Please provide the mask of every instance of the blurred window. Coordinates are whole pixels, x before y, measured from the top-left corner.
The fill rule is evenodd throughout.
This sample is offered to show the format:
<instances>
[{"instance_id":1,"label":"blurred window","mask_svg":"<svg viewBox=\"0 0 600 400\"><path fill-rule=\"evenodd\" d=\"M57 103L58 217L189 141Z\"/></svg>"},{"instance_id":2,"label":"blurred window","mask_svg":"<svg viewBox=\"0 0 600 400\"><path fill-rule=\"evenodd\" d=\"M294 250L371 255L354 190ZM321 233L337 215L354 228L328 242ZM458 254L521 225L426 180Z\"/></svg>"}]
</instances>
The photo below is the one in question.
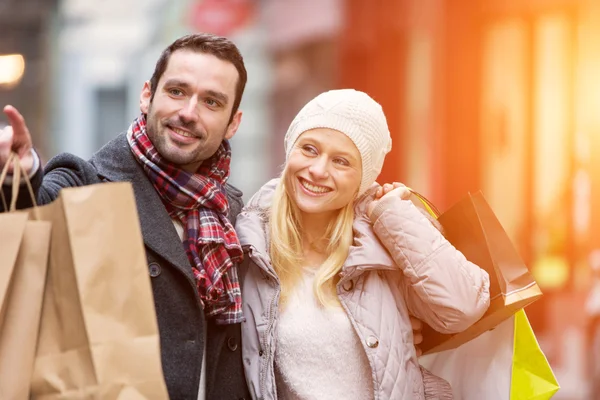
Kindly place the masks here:
<instances>
[{"instance_id":1,"label":"blurred window","mask_svg":"<svg viewBox=\"0 0 600 400\"><path fill-rule=\"evenodd\" d=\"M129 125L126 114L127 106L127 92L125 87L116 87L112 88L100 88L96 90L95 97L97 108L95 126L95 139L98 148L105 144L119 134L123 129Z\"/></svg>"}]
</instances>

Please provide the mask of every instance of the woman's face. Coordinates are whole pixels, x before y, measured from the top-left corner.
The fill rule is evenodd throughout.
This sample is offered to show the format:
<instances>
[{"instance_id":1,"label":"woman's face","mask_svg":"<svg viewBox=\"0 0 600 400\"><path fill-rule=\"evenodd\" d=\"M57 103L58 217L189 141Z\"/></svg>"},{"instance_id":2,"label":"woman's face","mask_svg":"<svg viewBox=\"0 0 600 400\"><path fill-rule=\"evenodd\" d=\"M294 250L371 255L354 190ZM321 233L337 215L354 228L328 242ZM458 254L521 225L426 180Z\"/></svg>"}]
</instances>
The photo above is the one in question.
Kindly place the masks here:
<instances>
[{"instance_id":1,"label":"woman's face","mask_svg":"<svg viewBox=\"0 0 600 400\"><path fill-rule=\"evenodd\" d=\"M315 215L330 216L354 200L361 184L362 167L360 153L350 138L338 131L325 128L318 128L307 131L300 135L293 148L286 164L285 172L286 186L288 194L298 207L304 216Z\"/></svg>"}]
</instances>

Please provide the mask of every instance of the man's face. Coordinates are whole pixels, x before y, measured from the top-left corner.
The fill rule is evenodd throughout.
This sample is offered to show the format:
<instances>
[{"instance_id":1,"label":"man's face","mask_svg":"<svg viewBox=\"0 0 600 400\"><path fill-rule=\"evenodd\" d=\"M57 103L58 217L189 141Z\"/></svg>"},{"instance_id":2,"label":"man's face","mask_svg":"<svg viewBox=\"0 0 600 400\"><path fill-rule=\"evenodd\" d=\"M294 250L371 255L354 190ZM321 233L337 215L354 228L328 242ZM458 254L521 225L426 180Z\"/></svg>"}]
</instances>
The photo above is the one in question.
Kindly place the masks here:
<instances>
[{"instance_id":1,"label":"man's face","mask_svg":"<svg viewBox=\"0 0 600 400\"><path fill-rule=\"evenodd\" d=\"M239 76L235 66L212 55L188 50L178 50L171 54L166 70L158 82L153 100L149 83L145 82L140 99L140 110L147 115L147 135L161 156L170 162L190 172L195 172L203 161L211 157L216 151L224 139L229 139L234 136L241 120L241 112L237 111L229 123L236 92L236 86Z\"/></svg>"}]
</instances>

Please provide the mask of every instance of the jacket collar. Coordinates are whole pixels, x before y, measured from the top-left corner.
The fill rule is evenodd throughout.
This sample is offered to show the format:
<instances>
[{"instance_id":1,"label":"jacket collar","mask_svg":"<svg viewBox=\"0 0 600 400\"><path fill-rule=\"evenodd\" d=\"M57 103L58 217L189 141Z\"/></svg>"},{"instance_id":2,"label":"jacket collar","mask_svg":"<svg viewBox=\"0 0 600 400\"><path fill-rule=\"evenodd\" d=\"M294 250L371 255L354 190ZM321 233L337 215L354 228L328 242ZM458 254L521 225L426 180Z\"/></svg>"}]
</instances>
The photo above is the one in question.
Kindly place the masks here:
<instances>
[{"instance_id":1,"label":"jacket collar","mask_svg":"<svg viewBox=\"0 0 600 400\"><path fill-rule=\"evenodd\" d=\"M193 279L192 270L183 246L171 219L166 211L158 194L146 176L142 168L133 156L124 132L102 148L92 157L91 161L96 168L100 177L106 180L116 182L130 182L133 187L144 243L158 255L181 270L184 274Z\"/></svg>"},{"instance_id":2,"label":"jacket collar","mask_svg":"<svg viewBox=\"0 0 600 400\"><path fill-rule=\"evenodd\" d=\"M372 224L366 214L367 205L373 200L374 186L358 199L355 204L355 219L353 224L354 242L350 249L347 259L342 269L342 276L354 277L365 271L370 270L396 269L394 261L374 233ZM259 266L268 272L274 274L270 261L268 248L269 248L268 226L270 209L274 192L280 179L273 179L266 184L253 196L237 219L236 230L242 246L249 252L251 257L258 261Z\"/></svg>"},{"instance_id":3,"label":"jacket collar","mask_svg":"<svg viewBox=\"0 0 600 400\"><path fill-rule=\"evenodd\" d=\"M270 207L273 195L279 179L273 179L265 184L249 201L237 218L235 227L241 245L247 255L262 269L273 277L277 278L270 260L269 249L269 230L268 228Z\"/></svg>"}]
</instances>

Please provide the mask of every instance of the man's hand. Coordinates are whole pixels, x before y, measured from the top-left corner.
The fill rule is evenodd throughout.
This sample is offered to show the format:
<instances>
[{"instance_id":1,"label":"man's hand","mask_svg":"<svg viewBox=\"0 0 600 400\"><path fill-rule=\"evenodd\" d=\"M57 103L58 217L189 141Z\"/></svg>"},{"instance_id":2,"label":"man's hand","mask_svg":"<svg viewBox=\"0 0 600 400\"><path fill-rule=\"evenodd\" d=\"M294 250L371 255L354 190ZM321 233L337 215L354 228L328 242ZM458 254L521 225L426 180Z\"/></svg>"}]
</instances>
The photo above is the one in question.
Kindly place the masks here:
<instances>
[{"instance_id":1,"label":"man's hand","mask_svg":"<svg viewBox=\"0 0 600 400\"><path fill-rule=\"evenodd\" d=\"M420 356L422 353L422 351L418 345L423 342L423 337L422 332L423 326L422 321L412 316L408 316L410 317L411 326L413 331L413 339L417 356Z\"/></svg>"},{"instance_id":2,"label":"man's hand","mask_svg":"<svg viewBox=\"0 0 600 400\"><path fill-rule=\"evenodd\" d=\"M11 151L15 152L19 157L22 169L24 173L29 174L34 166L34 160L32 152L32 139L24 119L17 109L9 105L4 108L4 112L8 118L10 125L0 130L0 171L5 165ZM12 171L12 166L9 166L9 171Z\"/></svg>"}]
</instances>

